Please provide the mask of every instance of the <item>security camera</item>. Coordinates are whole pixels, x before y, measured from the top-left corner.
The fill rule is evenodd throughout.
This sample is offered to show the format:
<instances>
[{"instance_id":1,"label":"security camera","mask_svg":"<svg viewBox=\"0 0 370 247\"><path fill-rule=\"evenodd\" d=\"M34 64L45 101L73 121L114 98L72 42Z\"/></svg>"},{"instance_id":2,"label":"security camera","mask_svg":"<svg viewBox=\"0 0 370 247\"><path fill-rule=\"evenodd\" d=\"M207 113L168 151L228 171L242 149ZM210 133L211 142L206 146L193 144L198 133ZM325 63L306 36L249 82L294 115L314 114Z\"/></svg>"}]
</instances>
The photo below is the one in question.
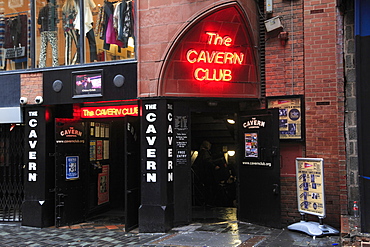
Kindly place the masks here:
<instances>
[{"instance_id":1,"label":"security camera","mask_svg":"<svg viewBox=\"0 0 370 247\"><path fill-rule=\"evenodd\" d=\"M43 102L43 97L41 96L37 96L35 99L35 103L38 104L42 104Z\"/></svg>"},{"instance_id":2,"label":"security camera","mask_svg":"<svg viewBox=\"0 0 370 247\"><path fill-rule=\"evenodd\" d=\"M20 100L20 104L25 105L23 104L27 104L28 100L26 97L21 97Z\"/></svg>"}]
</instances>

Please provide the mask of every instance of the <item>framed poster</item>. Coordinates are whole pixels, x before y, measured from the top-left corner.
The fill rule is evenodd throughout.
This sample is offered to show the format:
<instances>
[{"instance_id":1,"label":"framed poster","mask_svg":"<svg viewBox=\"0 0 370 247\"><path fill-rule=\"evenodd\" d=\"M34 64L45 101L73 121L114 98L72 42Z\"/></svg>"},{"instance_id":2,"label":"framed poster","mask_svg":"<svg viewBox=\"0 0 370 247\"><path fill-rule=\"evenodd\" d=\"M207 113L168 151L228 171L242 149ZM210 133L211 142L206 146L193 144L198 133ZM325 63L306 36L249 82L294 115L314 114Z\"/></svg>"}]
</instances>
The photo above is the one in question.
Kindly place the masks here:
<instances>
[{"instance_id":1,"label":"framed poster","mask_svg":"<svg viewBox=\"0 0 370 247\"><path fill-rule=\"evenodd\" d=\"M104 140L103 143L103 159L109 159L109 140Z\"/></svg>"},{"instance_id":2,"label":"framed poster","mask_svg":"<svg viewBox=\"0 0 370 247\"><path fill-rule=\"evenodd\" d=\"M302 105L303 97L299 96L294 96L292 97L275 97L267 99L267 108L279 108L279 124L280 140L303 140L304 135L303 134L303 114Z\"/></svg>"},{"instance_id":3,"label":"framed poster","mask_svg":"<svg viewBox=\"0 0 370 247\"><path fill-rule=\"evenodd\" d=\"M258 158L258 133L256 132L252 132L254 133L244 133L245 149L245 158Z\"/></svg>"},{"instance_id":4,"label":"framed poster","mask_svg":"<svg viewBox=\"0 0 370 247\"><path fill-rule=\"evenodd\" d=\"M101 140L97 140L96 143L96 160L102 160L103 158L103 141Z\"/></svg>"},{"instance_id":5,"label":"framed poster","mask_svg":"<svg viewBox=\"0 0 370 247\"><path fill-rule=\"evenodd\" d=\"M66 159L66 180L74 180L79 179L79 156L67 156Z\"/></svg>"},{"instance_id":6,"label":"framed poster","mask_svg":"<svg viewBox=\"0 0 370 247\"><path fill-rule=\"evenodd\" d=\"M108 202L109 202L109 165L103 165L102 167L102 171L98 176L98 205Z\"/></svg>"},{"instance_id":7,"label":"framed poster","mask_svg":"<svg viewBox=\"0 0 370 247\"><path fill-rule=\"evenodd\" d=\"M304 213L325 217L325 206L324 183L324 172L323 168L324 166L324 162L322 158L296 158L296 173L298 208L299 212Z\"/></svg>"},{"instance_id":8,"label":"framed poster","mask_svg":"<svg viewBox=\"0 0 370 247\"><path fill-rule=\"evenodd\" d=\"M96 140L91 140L90 143L90 161L92 161L96 160Z\"/></svg>"}]
</instances>

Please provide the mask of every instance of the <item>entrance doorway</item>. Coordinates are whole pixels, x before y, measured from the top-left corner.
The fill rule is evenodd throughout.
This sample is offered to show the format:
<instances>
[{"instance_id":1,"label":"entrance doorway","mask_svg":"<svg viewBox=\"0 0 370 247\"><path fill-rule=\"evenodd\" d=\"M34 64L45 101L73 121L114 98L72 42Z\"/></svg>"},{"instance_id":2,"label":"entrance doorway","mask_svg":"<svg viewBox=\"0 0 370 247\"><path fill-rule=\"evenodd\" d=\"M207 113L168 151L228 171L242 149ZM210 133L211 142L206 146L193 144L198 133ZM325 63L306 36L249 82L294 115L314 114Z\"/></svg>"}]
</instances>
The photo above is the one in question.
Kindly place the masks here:
<instances>
[{"instance_id":1,"label":"entrance doorway","mask_svg":"<svg viewBox=\"0 0 370 247\"><path fill-rule=\"evenodd\" d=\"M230 219L239 220L277 228L281 227L280 194L280 181L278 109L271 110L259 110L235 113L231 112L211 112L191 113L191 145L192 193L193 219L200 216L205 220L214 220L218 217L223 220ZM227 208L233 210L225 210Z\"/></svg>"},{"instance_id":2,"label":"entrance doorway","mask_svg":"<svg viewBox=\"0 0 370 247\"><path fill-rule=\"evenodd\" d=\"M96 221L106 221L113 220L117 223L125 224L125 230L128 231L137 226L137 215L139 200L139 158L138 117L128 117L113 119L92 119L86 120L76 119L56 119L56 178L55 182L56 192L56 226L70 225L92 219Z\"/></svg>"},{"instance_id":3,"label":"entrance doorway","mask_svg":"<svg viewBox=\"0 0 370 247\"><path fill-rule=\"evenodd\" d=\"M234 113L224 114L217 112L200 112L202 113L193 112L191 115L191 146L192 180L192 191L193 219L200 220L199 216L204 220L214 220L219 217L236 218L236 162L235 158L236 142L236 131Z\"/></svg>"}]
</instances>

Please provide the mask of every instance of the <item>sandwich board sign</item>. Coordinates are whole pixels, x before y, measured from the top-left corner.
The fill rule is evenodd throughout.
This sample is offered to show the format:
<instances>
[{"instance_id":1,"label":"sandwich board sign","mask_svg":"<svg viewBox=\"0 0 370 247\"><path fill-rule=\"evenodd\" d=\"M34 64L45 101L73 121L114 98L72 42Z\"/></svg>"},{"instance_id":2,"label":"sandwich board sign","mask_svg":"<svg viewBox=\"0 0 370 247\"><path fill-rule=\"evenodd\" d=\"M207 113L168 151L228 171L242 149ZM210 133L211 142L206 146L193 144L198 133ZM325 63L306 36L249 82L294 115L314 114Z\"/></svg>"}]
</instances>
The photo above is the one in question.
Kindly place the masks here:
<instances>
[{"instance_id":1,"label":"sandwich board sign","mask_svg":"<svg viewBox=\"0 0 370 247\"><path fill-rule=\"evenodd\" d=\"M288 229L293 230L302 231L313 236L319 236L327 234L338 234L339 231L327 225L323 225L323 220L326 216L324 182L324 160L321 158L296 158L296 182L297 190L298 210L302 217L301 221L288 226ZM319 222L309 222L305 221L305 214L315 215L319 217Z\"/></svg>"}]
</instances>

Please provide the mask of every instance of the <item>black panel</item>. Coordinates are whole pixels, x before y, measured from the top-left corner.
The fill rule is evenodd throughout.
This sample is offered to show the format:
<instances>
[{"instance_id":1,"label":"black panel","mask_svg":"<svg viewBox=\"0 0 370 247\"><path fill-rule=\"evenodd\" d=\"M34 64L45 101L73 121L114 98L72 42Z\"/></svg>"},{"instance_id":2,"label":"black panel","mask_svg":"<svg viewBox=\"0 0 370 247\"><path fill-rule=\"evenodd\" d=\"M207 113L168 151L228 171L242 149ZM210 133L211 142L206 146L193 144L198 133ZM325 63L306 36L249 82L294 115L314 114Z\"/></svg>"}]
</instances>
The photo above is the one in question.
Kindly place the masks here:
<instances>
[{"instance_id":1,"label":"black panel","mask_svg":"<svg viewBox=\"0 0 370 247\"><path fill-rule=\"evenodd\" d=\"M367 178L370 177L370 166L367 164L370 159L370 142L368 141L370 137L370 128L368 128L368 124L370 121L370 108L368 107L370 104L370 85L369 81L370 75L370 71L369 67L370 61L370 36L363 37L359 36L356 36L356 66L357 108L357 123L358 145L358 152L360 183L361 206L360 207L361 223L362 221L361 230L364 232L370 232L370 214L368 210L366 210L370 204L370 194L368 193L370 184Z\"/></svg>"},{"instance_id":2,"label":"black panel","mask_svg":"<svg viewBox=\"0 0 370 247\"><path fill-rule=\"evenodd\" d=\"M240 118L238 135L239 139L238 172L239 178L238 199L238 220L245 221L271 227L281 227L280 192L279 194L280 180L279 145L278 112L278 108L271 111L262 110L253 114L244 115ZM251 122L252 126L248 126Z\"/></svg>"},{"instance_id":3,"label":"black panel","mask_svg":"<svg viewBox=\"0 0 370 247\"><path fill-rule=\"evenodd\" d=\"M0 87L3 93L1 94L0 101L0 106L2 107L6 107L19 106L20 92L20 77L19 73L14 75L2 75L0 78Z\"/></svg>"},{"instance_id":4,"label":"black panel","mask_svg":"<svg viewBox=\"0 0 370 247\"><path fill-rule=\"evenodd\" d=\"M48 105L53 104L64 104L88 102L115 100L137 99L137 63L129 63L131 64L110 65L98 66L100 67L79 68L47 71L43 73L44 100L44 104ZM73 94L72 79L72 73L78 71L84 71L95 70L97 69L103 69L103 79L102 84L103 96L99 97L77 98L72 98ZM114 82L116 75L121 75L125 78L123 86L117 87ZM56 80L60 80L62 83L62 88L60 91L53 89L53 84ZM19 96L16 101L19 102Z\"/></svg>"}]
</instances>

